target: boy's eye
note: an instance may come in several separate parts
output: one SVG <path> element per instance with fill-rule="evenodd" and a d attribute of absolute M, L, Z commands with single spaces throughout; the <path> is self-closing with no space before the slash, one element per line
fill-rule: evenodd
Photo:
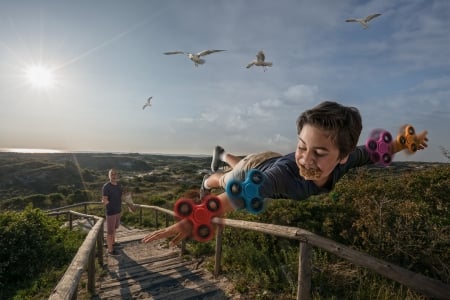
<path fill-rule="evenodd" d="M 321 150 L 317 151 L 318 150 L 314 151 L 314 155 L 318 157 L 323 157 L 327 155 L 328 153 L 329 152 L 319 151 Z M 299 151 L 304 152 L 308 150 L 306 149 L 308 148 L 299 146 L 298 149 Z"/>

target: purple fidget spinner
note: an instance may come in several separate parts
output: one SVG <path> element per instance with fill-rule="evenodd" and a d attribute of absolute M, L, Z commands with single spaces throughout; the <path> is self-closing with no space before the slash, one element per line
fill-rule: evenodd
<path fill-rule="evenodd" d="M 391 148 L 390 144 L 392 141 L 392 137 L 391 133 L 383 129 L 374 129 L 371 133 L 365 144 L 366 149 L 369 153 L 372 161 L 385 166 L 390 164 L 392 162 L 393 156 L 390 149 Z"/>

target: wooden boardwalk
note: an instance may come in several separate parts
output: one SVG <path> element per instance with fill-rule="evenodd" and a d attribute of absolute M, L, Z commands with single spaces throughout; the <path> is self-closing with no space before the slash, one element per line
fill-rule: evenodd
<path fill-rule="evenodd" d="M 158 241 L 147 244 L 139 242 L 149 231 L 128 228 L 120 226 L 116 238 L 120 245 L 116 249 L 120 256 L 107 256 L 105 248 L 105 268 L 96 283 L 96 289 L 97 295 L 92 299 L 181 299 L 237 299 L 226 295 L 226 292 L 219 287 L 219 283 L 223 283 L 223 279 L 215 279 L 210 272 L 202 268 L 202 259 L 189 259 L 182 257 L 178 248 L 174 249 L 167 248 L 165 241 Z"/>

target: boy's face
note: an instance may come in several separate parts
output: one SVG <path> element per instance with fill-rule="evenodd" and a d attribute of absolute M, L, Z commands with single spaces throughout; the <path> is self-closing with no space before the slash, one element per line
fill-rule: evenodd
<path fill-rule="evenodd" d="M 317 186 L 321 187 L 326 184 L 330 175 L 335 167 L 340 163 L 345 163 L 348 157 L 339 160 L 339 150 L 332 142 L 327 132 L 319 128 L 306 124 L 302 129 L 299 135 L 299 139 L 295 155 L 296 162 L 299 168 L 301 176 L 308 180 L 312 180 Z"/>
<path fill-rule="evenodd" d="M 113 169 L 109 171 L 109 177 L 110 181 L 114 183 L 117 182 L 119 176 L 118 172 L 114 169 Z"/>

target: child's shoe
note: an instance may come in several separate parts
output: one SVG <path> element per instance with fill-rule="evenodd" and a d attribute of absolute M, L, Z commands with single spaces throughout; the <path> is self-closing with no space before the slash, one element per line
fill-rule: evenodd
<path fill-rule="evenodd" d="M 222 146 L 217 145 L 214 150 L 213 153 L 211 165 L 211 168 L 212 172 L 216 172 L 219 168 L 219 165 L 221 161 L 220 157 L 223 152 L 224 152 L 224 148 L 220 147 Z"/>

